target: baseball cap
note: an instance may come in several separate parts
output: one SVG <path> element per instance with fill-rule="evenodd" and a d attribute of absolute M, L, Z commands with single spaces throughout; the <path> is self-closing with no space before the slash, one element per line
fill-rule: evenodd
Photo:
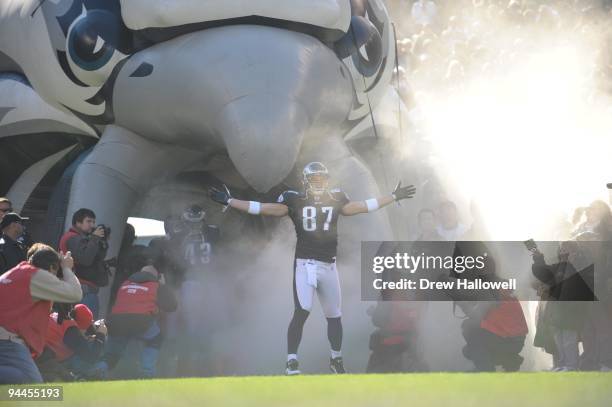
<path fill-rule="evenodd" d="M 93 323 L 93 315 L 90 309 L 86 305 L 82 304 L 78 304 L 74 307 L 74 311 L 73 313 L 75 321 L 79 329 L 85 330 L 90 327 Z"/>
<path fill-rule="evenodd" d="M 0 229 L 3 229 L 13 223 L 21 223 L 25 221 L 29 220 L 29 218 L 19 216 L 17 213 L 13 212 L 6 214 L 3 218 L 0 224 Z"/>

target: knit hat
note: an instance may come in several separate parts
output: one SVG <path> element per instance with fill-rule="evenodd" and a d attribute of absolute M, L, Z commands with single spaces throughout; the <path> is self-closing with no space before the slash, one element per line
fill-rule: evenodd
<path fill-rule="evenodd" d="M 90 327 L 93 323 L 93 315 L 90 309 L 86 305 L 82 304 L 78 304 L 74 307 L 74 311 L 73 313 L 75 321 L 79 329 L 84 330 Z"/>

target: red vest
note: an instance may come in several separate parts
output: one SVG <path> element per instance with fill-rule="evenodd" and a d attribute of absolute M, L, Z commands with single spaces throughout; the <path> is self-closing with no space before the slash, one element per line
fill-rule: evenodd
<path fill-rule="evenodd" d="M 528 332 L 528 328 L 520 302 L 514 297 L 508 295 L 494 308 L 489 311 L 481 323 L 482 328 L 498 336 L 506 338 L 510 337 L 525 336 Z"/>
<path fill-rule="evenodd" d="M 0 276 L 0 326 L 22 338 L 35 354 L 40 354 L 43 350 L 47 331 L 49 314 L 52 305 L 52 301 L 40 300 L 32 300 L 30 286 L 31 277 L 39 270 L 25 261 Z"/>
<path fill-rule="evenodd" d="M 121 286 L 118 291 L 115 304 L 112 309 L 111 314 L 154 314 L 158 312 L 157 301 L 157 292 L 159 287 L 159 283 L 153 281 L 141 283 L 137 283 L 127 280 Z"/>
<path fill-rule="evenodd" d="M 384 345 L 395 345 L 405 343 L 406 334 L 415 329 L 418 313 L 413 304 L 411 303 L 401 301 L 399 302 L 392 302 L 390 305 L 390 317 L 385 330 L 393 334 L 382 340 Z"/>
<path fill-rule="evenodd" d="M 64 337 L 67 329 L 71 327 L 77 327 L 75 320 L 64 320 L 60 326 L 57 322 L 57 313 L 54 313 L 48 316 L 48 331 L 45 345 L 51 349 L 56 354 L 56 360 L 60 362 L 66 360 L 75 353 L 64 344 Z"/>

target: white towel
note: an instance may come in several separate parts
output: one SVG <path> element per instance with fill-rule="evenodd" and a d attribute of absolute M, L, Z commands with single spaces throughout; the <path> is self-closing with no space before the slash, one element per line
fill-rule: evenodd
<path fill-rule="evenodd" d="M 306 264 L 307 278 L 308 285 L 309 285 L 315 288 L 317 287 L 317 265 L 311 262 L 307 262 Z"/>

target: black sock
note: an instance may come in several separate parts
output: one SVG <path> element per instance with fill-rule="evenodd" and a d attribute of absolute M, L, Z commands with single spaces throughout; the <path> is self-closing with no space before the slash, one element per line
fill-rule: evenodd
<path fill-rule="evenodd" d="M 309 312 L 301 308 L 297 308 L 294 312 L 293 317 L 289 325 L 287 336 L 288 350 L 288 354 L 297 354 L 298 347 L 301 341 L 303 329 L 305 322 L 309 315 Z"/>
<path fill-rule="evenodd" d="M 331 349 L 338 352 L 341 350 L 343 331 L 342 325 L 340 316 L 336 318 L 327 318 L 328 324 L 327 335 L 328 333 L 328 339 L 330 343 Z"/>

